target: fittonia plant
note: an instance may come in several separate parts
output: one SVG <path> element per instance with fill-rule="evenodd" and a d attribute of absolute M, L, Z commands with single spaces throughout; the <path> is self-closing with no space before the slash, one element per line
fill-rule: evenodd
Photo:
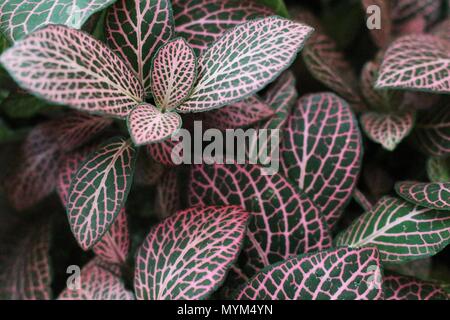
<path fill-rule="evenodd" d="M 4 183 L 0 191 L 0 298 L 5 299 L 280 299 L 371 299 L 375 300 L 448 299 L 449 272 L 422 272 L 414 263 L 445 267 L 450 239 L 450 108 L 450 55 L 448 1 L 389 0 L 362 0 L 360 4 L 324 1 L 315 4 L 316 17 L 306 7 L 277 0 L 163 0 L 29 1 L 3 0 L 0 6 L 0 161 Z M 200 121 L 207 130 L 260 129 L 255 136 L 262 140 L 262 129 L 271 130 L 268 142 L 280 139 L 278 152 L 271 157 L 279 164 L 277 171 L 268 174 L 263 163 L 199 163 L 177 166 L 171 155 L 177 145 L 172 138 L 182 128 L 195 133 L 194 123 Z M 383 28 L 370 30 L 340 23 L 350 11 L 357 25 L 367 26 L 365 19 L 379 19 Z M 249 156 L 259 143 L 254 141 L 237 148 Z M 68 278 L 68 266 L 81 274 L 72 284 Z M 371 16 L 371 6 L 379 6 L 381 17 Z M 265 144 L 257 155 L 269 149 Z"/>

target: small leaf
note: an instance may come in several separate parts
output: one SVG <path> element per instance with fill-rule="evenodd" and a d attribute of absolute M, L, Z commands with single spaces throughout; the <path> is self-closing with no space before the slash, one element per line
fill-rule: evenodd
<path fill-rule="evenodd" d="M 280 174 L 264 175 L 262 169 L 256 165 L 221 165 L 217 164 L 212 166 L 202 165 L 194 166 L 191 172 L 189 199 L 190 205 L 240 205 L 253 214 L 248 229 L 243 249 L 243 271 L 250 276 L 266 266 L 299 254 L 324 249 L 330 245 L 330 238 L 326 224 L 319 211 L 307 195 L 293 186 Z"/>
<path fill-rule="evenodd" d="M 174 11 L 175 29 L 178 34 L 187 40 L 192 47 L 198 54 L 207 49 L 209 44 L 219 39 L 226 30 L 257 17 L 271 15 L 272 11 L 265 7 L 258 4 L 251 0 L 173 0 L 172 2 Z"/>
<path fill-rule="evenodd" d="M 399 1 L 391 2 L 391 14 L 394 30 L 395 33 L 399 34 L 418 33 L 422 33 L 437 21 L 441 15 L 441 2 L 432 0 L 403 0 Z"/>
<path fill-rule="evenodd" d="M 93 248 L 94 253 L 104 261 L 108 263 L 117 264 L 124 264 L 129 253 L 130 239 L 126 212 L 124 208 L 119 213 L 117 217 L 109 230 Z"/>
<path fill-rule="evenodd" d="M 74 177 L 80 166 L 86 159 L 95 149 L 90 146 L 74 152 L 68 154 L 63 157 L 62 158 L 59 164 L 57 181 L 56 188 L 57 192 L 62 203 L 66 208 L 68 200 L 69 194 L 70 186 Z"/>
<path fill-rule="evenodd" d="M 412 277 L 390 274 L 383 278 L 383 287 L 385 295 L 385 300 L 448 300 L 448 296 L 444 289 L 435 283 L 421 280 Z"/>
<path fill-rule="evenodd" d="M 335 244 L 339 246 L 349 246 L 355 248 L 366 246 L 376 246 L 380 252 L 381 260 L 386 263 L 399 263 L 431 256 L 443 249 L 450 241 L 450 216 L 438 211 L 414 205 L 400 199 L 388 197 L 384 197 L 376 204 L 372 210 L 364 214 L 360 217 L 349 227 L 344 231 L 339 234 L 335 240 Z"/>
<path fill-rule="evenodd" d="M 205 113 L 206 121 L 211 128 L 216 128 L 222 130 L 237 128 L 247 127 L 273 116 L 274 112 L 266 103 L 256 96 L 250 96 L 250 97 L 240 102 L 235 103 L 231 105 L 223 107 L 219 109 Z"/>
<path fill-rule="evenodd" d="M 373 248 L 354 249 L 346 248 L 339 248 L 301 256 L 269 266 L 253 277 L 248 283 L 238 290 L 236 299 L 241 300 L 377 300 L 383 298 L 383 291 L 377 285 L 377 277 L 381 278 L 381 267 L 377 250 Z"/>
<path fill-rule="evenodd" d="M 67 213 L 72 232 L 83 250 L 89 250 L 109 230 L 120 210 L 124 207 L 132 182 L 136 156 L 136 152 L 129 141 L 119 138 L 114 138 L 104 144 L 81 165 L 72 181 L 69 193 L 67 208 Z"/>
<path fill-rule="evenodd" d="M 430 158 L 427 162 L 427 173 L 430 180 L 430 181 L 435 182 L 449 182 L 450 180 L 450 157 L 446 157 L 448 158 Z"/>
<path fill-rule="evenodd" d="M 88 19 L 93 14 L 102 10 L 114 2 L 114 0 L 95 0 L 91 1 L 79 0 L 33 0 L 25 2 L 21 0 L 4 0 L 0 6 L 0 30 L 7 36 L 9 40 L 15 41 L 34 31 L 39 29 L 44 26 L 51 24 L 57 24 L 79 29 Z"/>
<path fill-rule="evenodd" d="M 180 37 L 167 43 L 160 47 L 152 61 L 152 69 L 151 74 L 152 82 L 151 86 L 154 99 L 156 104 L 160 109 L 170 111 L 174 109 L 184 101 L 190 93 L 195 83 L 197 70 L 197 63 L 195 53 L 186 41 Z"/>
<path fill-rule="evenodd" d="M 179 212 L 163 221 L 152 229 L 137 252 L 135 276 L 135 292 L 138 299 L 165 300 L 195 300 L 208 298 L 224 281 L 227 271 L 236 260 L 243 240 L 249 215 L 238 207 L 234 206 L 218 207 L 194 208 Z"/>
<path fill-rule="evenodd" d="M 81 271 L 81 276 L 80 280 L 81 288 L 72 290 L 68 287 L 62 292 L 58 298 L 60 300 L 134 300 L 134 294 L 126 289 L 122 279 L 102 265 L 98 260 L 98 258 L 93 258 Z"/>
<path fill-rule="evenodd" d="M 357 181 L 361 165 L 362 151 L 361 135 L 355 118 L 346 102 L 332 93 L 320 93 L 305 96 L 298 101 L 297 106 L 289 118 L 281 148 L 281 166 L 285 175 L 301 190 L 308 194 L 321 211 L 331 228 L 337 222 L 344 207 L 350 199 Z"/>
<path fill-rule="evenodd" d="M 443 40 L 435 36 L 429 35 L 412 35 L 400 38 L 392 43 L 385 54 L 380 70 L 380 73 L 376 83 L 376 88 L 383 89 L 396 89 L 422 91 L 440 93 L 450 93 L 450 75 L 449 71 L 450 65 L 450 44 Z"/>
<path fill-rule="evenodd" d="M 313 31 L 310 27 L 277 17 L 269 17 L 262 19 L 258 19 L 239 25 L 228 31 L 208 48 L 199 59 L 199 72 L 198 81 L 189 99 L 177 109 L 182 112 L 201 112 L 221 107 L 241 100 L 262 89 L 290 65 L 293 61 L 306 40 Z"/>
<path fill-rule="evenodd" d="M 147 92 L 150 92 L 151 60 L 157 49 L 171 38 L 174 32 L 171 3 L 167 0 L 137 0 L 133 1 L 123 0 L 119 0 L 109 9 L 106 24 L 107 41 L 109 45 L 135 73 Z"/>
<path fill-rule="evenodd" d="M 342 53 L 337 48 L 337 44 L 330 38 L 324 34 L 320 33 L 316 33 L 309 40 L 302 53 L 303 59 L 308 69 L 314 78 L 321 82 L 347 100 L 355 111 L 361 111 L 365 109 L 355 85 L 357 83 L 357 79 L 351 66 Z"/>
<path fill-rule="evenodd" d="M 50 227 L 48 223 L 33 223 L 33 227 L 27 227 L 23 230 L 14 230 L 13 239 L 9 247 L 4 239 L 1 241 L 0 260 L 0 299 L 17 300 L 50 300 L 52 295 L 51 284 L 52 280 L 51 276 L 49 250 L 50 250 Z"/>
<path fill-rule="evenodd" d="M 179 183 L 178 178 L 177 170 L 168 170 L 163 176 L 156 189 L 156 196 L 155 200 L 154 211 L 159 218 L 163 219 L 173 214 L 180 209 L 181 205 L 181 192 Z"/>
<path fill-rule="evenodd" d="M 410 133 L 414 126 L 415 118 L 415 112 L 406 112 L 401 114 L 391 113 L 387 114 L 374 112 L 366 112 L 361 117 L 361 127 L 369 138 L 373 141 L 382 145 L 386 150 L 391 151 L 395 150 L 398 144 L 404 140 Z"/>
<path fill-rule="evenodd" d="M 83 32 L 58 25 L 50 25 L 31 34 L 3 53 L 0 57 L 0 61 L 21 87 L 51 102 L 62 104 L 91 113 L 112 115 L 123 119 L 135 104 L 141 101 L 143 90 L 141 85 L 122 60 L 118 57 L 106 46 Z"/>
<path fill-rule="evenodd" d="M 36 126 L 30 131 L 21 147 L 21 152 L 17 168 L 12 172 L 6 180 L 8 181 L 5 187 L 8 199 L 16 210 L 22 211 L 35 205 L 51 193 L 55 189 L 60 155 L 60 150 L 58 142 L 57 132 L 55 132 L 55 124 L 52 120 Z"/>
<path fill-rule="evenodd" d="M 153 159 L 159 163 L 169 167 L 176 166 L 172 159 L 172 155 L 173 149 L 180 143 L 174 141 L 170 138 L 166 139 L 166 140 L 156 143 L 151 144 L 146 146 L 147 151 Z"/>
<path fill-rule="evenodd" d="M 419 118 L 418 117 L 418 122 L 413 133 L 413 141 L 422 151 L 429 155 L 438 157 L 442 156 L 446 156 L 450 154 L 450 107 L 438 105 L 437 108 L 434 108 Z"/>
<path fill-rule="evenodd" d="M 112 119 L 87 114 L 79 112 L 72 112 L 63 117 L 55 123 L 55 129 L 58 134 L 58 141 L 62 151 L 71 151 L 84 144 L 93 138 L 107 127 L 113 123 Z"/>
<path fill-rule="evenodd" d="M 433 209 L 438 210 L 450 210 L 450 182 L 446 183 L 422 183 L 410 181 L 406 181 L 404 182 L 400 182 L 396 184 L 395 189 L 398 195 L 405 199 L 405 200 L 414 204 Z"/>
<path fill-rule="evenodd" d="M 175 112 L 162 112 L 157 108 L 149 104 L 141 104 L 134 108 L 129 115 L 127 122 L 131 138 L 136 146 L 159 142 L 164 140 L 175 134 L 182 124 L 181 117 Z"/>

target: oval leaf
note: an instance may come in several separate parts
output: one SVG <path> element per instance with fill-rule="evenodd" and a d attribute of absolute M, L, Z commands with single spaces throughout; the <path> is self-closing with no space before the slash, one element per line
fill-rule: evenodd
<path fill-rule="evenodd" d="M 60 151 L 57 133 L 55 130 L 55 124 L 52 120 L 36 126 L 29 133 L 21 147 L 20 161 L 17 167 L 6 179 L 8 182 L 5 186 L 6 192 L 8 199 L 15 209 L 20 211 L 30 208 L 42 200 L 52 192 L 55 188 L 58 171 L 58 165 L 60 158 Z"/>
<path fill-rule="evenodd" d="M 168 170 L 163 176 L 160 182 L 157 186 L 156 191 L 156 196 L 155 200 L 154 211 L 159 218 L 163 219 L 173 214 L 180 209 L 181 205 L 181 192 L 179 183 L 178 178 L 177 170 Z"/>
<path fill-rule="evenodd" d="M 82 249 L 89 250 L 109 230 L 120 210 L 124 207 L 132 182 L 136 156 L 136 152 L 129 141 L 119 138 L 114 138 L 104 144 L 81 165 L 73 179 L 70 189 L 67 207 L 67 213 L 71 229 Z"/>
<path fill-rule="evenodd" d="M 450 180 L 450 157 L 446 157 L 448 158 L 430 158 L 427 162 L 427 173 L 430 180 L 430 181 L 435 182 L 449 182 Z"/>
<path fill-rule="evenodd" d="M 450 154 L 450 107 L 438 105 L 437 108 L 432 109 L 427 113 L 418 119 L 418 122 L 413 133 L 413 138 L 416 145 L 424 152 L 429 155 L 438 157 L 445 156 Z"/>
<path fill-rule="evenodd" d="M 28 34 L 44 26 L 51 24 L 59 24 L 79 29 L 88 19 L 93 14 L 105 8 L 114 2 L 114 0 L 94 0 L 90 1 L 80 0 L 33 0 L 25 2 L 21 0 L 4 0 L 0 5 L 0 30 L 9 40 L 14 41 L 18 40 Z"/>
<path fill-rule="evenodd" d="M 381 276 L 381 267 L 377 250 L 373 248 L 354 249 L 346 248 L 339 248 L 301 256 L 269 266 L 256 275 L 238 291 L 236 298 L 240 300 L 375 300 L 382 299 L 383 295 L 381 284 L 376 282 Z"/>
<path fill-rule="evenodd" d="M 343 208 L 349 200 L 353 192 L 361 166 L 362 148 L 361 137 L 356 120 L 347 103 L 336 95 L 329 93 L 306 95 L 298 101 L 297 106 L 289 118 L 281 148 L 282 156 L 281 166 L 286 176 L 300 189 L 307 193 L 318 206 L 330 226 L 334 225 L 340 216 Z"/>
<path fill-rule="evenodd" d="M 52 293 L 51 285 L 52 281 L 49 252 L 50 248 L 50 227 L 48 223 L 33 223 L 32 227 L 27 227 L 23 230 L 15 230 L 12 236 L 13 240 L 10 248 L 5 248 L 6 241 L 2 238 L 0 254 L 0 299 L 17 300 L 50 300 Z"/>
<path fill-rule="evenodd" d="M 243 249 L 243 271 L 250 276 L 261 269 L 271 264 L 298 254 L 324 249 L 330 245 L 330 240 L 326 224 L 312 201 L 302 192 L 294 187 L 280 174 L 264 175 L 262 169 L 256 165 L 221 165 L 217 164 L 212 166 L 202 165 L 194 166 L 191 175 L 189 195 L 189 201 L 191 205 L 240 205 L 253 214 L 253 218 L 251 219 Z"/>
<path fill-rule="evenodd" d="M 247 127 L 270 117 L 275 113 L 266 103 L 256 96 L 252 96 L 244 100 L 222 108 L 208 112 L 205 115 L 208 126 L 222 130 L 236 128 Z"/>
<path fill-rule="evenodd" d="M 240 25 L 228 31 L 218 40 L 209 47 L 199 59 L 199 79 L 189 99 L 177 109 L 182 112 L 200 112 L 218 108 L 245 98 L 262 89 L 290 65 L 298 52 L 303 46 L 305 41 L 314 30 L 310 27 L 277 17 L 270 17 L 262 19 L 257 19 Z"/>
<path fill-rule="evenodd" d="M 380 256 L 383 262 L 390 263 L 399 263 L 434 255 L 445 247 L 450 241 L 450 216 L 431 209 L 413 205 L 405 201 L 399 199 L 388 197 L 384 197 L 374 206 L 372 210 L 364 214 L 360 217 L 349 227 L 337 236 L 335 240 L 336 245 L 343 245 L 353 247 L 372 246 L 376 246 L 380 252 Z"/>
<path fill-rule="evenodd" d="M 174 109 L 184 101 L 190 93 L 196 80 L 197 64 L 195 53 L 185 40 L 181 38 L 177 38 L 163 45 L 157 52 L 152 62 L 151 76 L 152 80 L 151 89 L 156 104 L 160 109 L 169 111 Z"/>
<path fill-rule="evenodd" d="M 173 149 L 180 143 L 174 141 L 170 138 L 165 140 L 158 143 L 154 143 L 147 146 L 146 150 L 154 160 L 163 165 L 171 167 L 172 166 L 176 166 L 172 159 L 172 155 Z"/>
<path fill-rule="evenodd" d="M 391 274 L 392 275 L 385 276 L 383 280 L 383 287 L 385 295 L 385 300 L 448 300 L 448 296 L 444 289 L 435 283 L 421 280 L 410 277 Z"/>
<path fill-rule="evenodd" d="M 376 83 L 376 88 L 388 89 L 386 88 L 422 91 L 426 91 L 438 93 L 450 93 L 450 75 L 449 71 L 450 65 L 450 44 L 438 37 L 430 35 L 412 35 L 400 38 L 393 42 L 385 54 L 380 70 L 379 76 Z"/>
<path fill-rule="evenodd" d="M 423 183 L 408 181 L 404 182 L 400 182 L 395 185 L 395 189 L 398 195 L 399 195 L 406 200 L 414 204 L 438 210 L 450 210 L 450 183 Z"/>
<path fill-rule="evenodd" d="M 249 0 L 239 1 L 241 0 L 173 0 L 172 2 L 174 11 L 175 29 L 177 33 L 188 41 L 198 54 L 207 48 L 209 44 L 215 41 L 228 29 L 257 17 L 270 15 L 273 13 L 267 8 Z"/>
<path fill-rule="evenodd" d="M 3 53 L 0 61 L 21 87 L 51 102 L 67 105 L 74 108 L 93 113 L 111 115 L 120 118 L 124 118 L 135 104 L 141 101 L 143 94 L 142 86 L 134 75 L 127 67 L 124 62 L 102 43 L 83 32 L 58 25 L 50 25 L 31 34 Z"/>
<path fill-rule="evenodd" d="M 360 96 L 355 87 L 357 80 L 356 76 L 350 64 L 342 53 L 338 50 L 335 42 L 325 34 L 319 33 L 315 33 L 307 43 L 302 53 L 303 59 L 306 66 L 314 78 L 321 82 L 348 101 L 355 111 L 360 111 L 364 109 Z"/>
<path fill-rule="evenodd" d="M 129 129 L 130 135 L 133 141 L 136 146 L 159 142 L 168 138 L 174 134 L 181 127 L 182 123 L 181 117 L 175 112 L 162 112 L 157 108 L 149 104 L 141 104 L 132 110 L 127 120 L 127 124 Z"/>
<path fill-rule="evenodd" d="M 388 114 L 373 112 L 366 112 L 361 117 L 361 126 L 364 131 L 371 140 L 382 145 L 387 151 L 393 151 L 397 146 L 401 142 L 407 137 L 413 128 L 415 119 L 415 112 L 407 112 L 400 114 L 392 113 Z"/>
<path fill-rule="evenodd" d="M 126 214 L 125 209 L 122 209 L 109 230 L 93 248 L 94 253 L 104 261 L 108 263 L 117 264 L 124 264 L 128 255 L 130 243 L 130 239 L 127 218 Z"/>
<path fill-rule="evenodd" d="M 127 290 L 122 280 L 117 275 L 106 268 L 95 258 L 82 268 L 80 282 L 81 288 L 72 290 L 67 288 L 62 292 L 58 298 L 60 300 L 134 300 L 133 293 Z"/>
<path fill-rule="evenodd" d="M 147 92 L 150 92 L 151 60 L 157 49 L 171 38 L 174 32 L 171 4 L 169 0 L 137 0 L 133 1 L 123 0 L 118 0 L 107 13 L 106 26 L 107 41 L 109 45 L 128 65 L 135 73 Z"/>
<path fill-rule="evenodd" d="M 137 253 L 135 276 L 135 292 L 138 299 L 165 300 L 190 300 L 207 298 L 224 281 L 227 271 L 237 258 L 244 236 L 249 215 L 238 207 L 232 206 L 219 207 L 193 208 L 179 212 L 163 221 L 152 229 Z"/>

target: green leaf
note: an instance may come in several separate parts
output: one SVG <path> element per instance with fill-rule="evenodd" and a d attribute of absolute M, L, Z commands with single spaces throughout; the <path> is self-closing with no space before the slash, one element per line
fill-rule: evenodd
<path fill-rule="evenodd" d="M 430 181 L 435 182 L 449 182 L 450 180 L 450 157 L 446 157 L 448 158 L 432 158 L 428 159 L 427 164 L 427 173 L 430 180 Z"/>
<path fill-rule="evenodd" d="M 36 97 L 30 95 L 24 92 L 15 92 L 17 93 L 12 93 L 2 102 L 0 106 L 8 117 L 13 118 L 30 118 L 38 114 L 39 112 L 48 108 L 53 108 L 48 103 Z"/>
<path fill-rule="evenodd" d="M 381 268 L 378 251 L 374 248 L 353 249 L 349 248 L 339 248 L 301 256 L 269 266 L 257 274 L 238 291 L 236 299 L 241 300 L 368 300 L 377 300 L 383 298 L 383 292 L 378 284 L 381 279 Z"/>
<path fill-rule="evenodd" d="M 136 151 L 133 147 L 131 141 L 116 137 L 105 143 L 81 165 L 73 179 L 70 189 L 67 207 L 67 214 L 72 231 L 81 247 L 85 250 L 89 249 L 102 238 L 104 234 L 108 231 L 125 203 L 132 183 L 136 157 Z"/>
<path fill-rule="evenodd" d="M 44 26 L 51 24 L 59 24 L 78 29 L 84 24 L 91 15 L 105 8 L 116 0 L 93 0 L 89 1 L 83 0 L 29 0 L 25 1 L 19 0 L 4 0 L 0 5 L 0 29 L 10 41 L 16 41 Z"/>
<path fill-rule="evenodd" d="M 450 241 L 450 215 L 439 211 L 414 205 L 400 199 L 389 197 L 384 197 L 368 212 L 364 214 L 354 221 L 352 225 L 338 235 L 334 243 L 339 246 L 349 246 L 354 248 L 368 246 L 376 246 L 380 252 L 382 261 L 388 263 L 400 263 L 411 260 L 418 259 L 434 255 L 443 249 Z"/>
<path fill-rule="evenodd" d="M 450 210 L 450 182 L 444 183 L 422 183 L 410 181 L 406 181 L 404 182 L 399 182 L 395 185 L 395 189 L 398 195 L 407 201 L 417 205 L 438 210 Z"/>

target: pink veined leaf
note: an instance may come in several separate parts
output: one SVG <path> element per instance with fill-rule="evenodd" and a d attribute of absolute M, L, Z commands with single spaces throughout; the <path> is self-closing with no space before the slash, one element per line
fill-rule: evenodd
<path fill-rule="evenodd" d="M 169 138 L 178 131 L 182 124 L 182 120 L 179 114 L 169 111 L 163 112 L 151 104 L 144 103 L 139 105 L 132 110 L 127 119 L 127 124 L 131 138 L 136 146 L 160 142 Z"/>
<path fill-rule="evenodd" d="M 134 296 L 133 293 L 127 290 L 122 280 L 118 275 L 102 265 L 97 258 L 95 258 L 85 265 L 81 271 L 81 276 L 80 281 L 81 287 L 77 289 L 66 288 L 58 297 L 59 300 L 134 300 Z"/>
<path fill-rule="evenodd" d="M 406 181 L 397 183 L 395 187 L 397 194 L 406 200 L 414 204 L 430 208 L 437 210 L 450 210 L 450 183 L 423 183 L 411 181 Z"/>
<path fill-rule="evenodd" d="M 440 18 L 441 8 L 441 2 L 433 0 L 402 0 L 391 2 L 391 14 L 393 26 L 393 31 L 397 34 L 422 33 L 432 25 Z"/>
<path fill-rule="evenodd" d="M 127 217 L 125 209 L 122 209 L 119 213 L 117 217 L 109 230 L 93 248 L 94 253 L 105 262 L 115 264 L 121 264 L 125 263 L 127 257 L 129 252 L 130 242 L 130 238 L 128 226 Z"/>
<path fill-rule="evenodd" d="M 51 287 L 51 276 L 49 252 L 50 246 L 50 227 L 49 223 L 39 223 L 20 231 L 14 230 L 13 240 L 10 248 L 4 239 L 1 244 L 0 265 L 0 299 L 17 300 L 47 300 L 51 299 L 52 292 Z"/>
<path fill-rule="evenodd" d="M 111 50 L 99 41 L 80 31 L 59 25 L 50 25 L 31 34 L 1 54 L 0 61 L 21 87 L 51 102 L 62 104 L 84 111 L 97 114 L 104 114 L 124 118 L 133 106 L 140 102 L 143 96 L 143 90 L 141 84 L 121 59 L 114 54 Z"/>
<path fill-rule="evenodd" d="M 181 36 L 186 39 L 198 54 L 207 49 L 208 45 L 217 40 L 226 30 L 256 17 L 272 15 L 272 11 L 264 6 L 258 4 L 254 1 L 248 0 L 172 0 L 174 13 L 175 31 Z"/>
<path fill-rule="evenodd" d="M 236 299 L 241 300 L 379 300 L 383 298 L 383 292 L 381 286 L 381 266 L 378 251 L 374 248 L 353 249 L 349 248 L 339 248 L 300 256 L 269 266 L 257 274 L 244 286 L 237 291 Z"/>
<path fill-rule="evenodd" d="M 381 112 L 396 112 L 400 110 L 402 103 L 405 103 L 404 92 L 396 90 L 375 90 L 374 86 L 377 78 L 380 66 L 378 62 L 374 62 L 370 61 L 364 65 L 361 75 L 360 88 L 362 95 L 369 105 L 371 110 Z M 409 102 L 404 109 L 410 109 L 410 105 Z"/>
<path fill-rule="evenodd" d="M 236 265 L 232 265 L 228 273 L 227 277 L 220 291 L 220 299 L 230 300 L 234 298 L 233 296 L 236 289 L 242 286 L 249 281 L 249 277 Z"/>
<path fill-rule="evenodd" d="M 450 216 L 436 210 L 411 204 L 401 199 L 389 197 L 383 197 L 372 209 L 359 217 L 346 229 L 339 234 L 334 240 L 335 246 L 348 246 L 354 248 L 370 246 L 376 246 L 380 253 L 381 260 L 385 263 L 402 263 L 435 255 L 450 243 Z"/>
<path fill-rule="evenodd" d="M 449 300 L 448 295 L 445 290 L 435 283 L 421 280 L 415 278 L 393 274 L 389 274 L 383 278 L 383 287 L 385 294 L 385 300 Z"/>
<path fill-rule="evenodd" d="M 353 196 L 356 202 L 366 211 L 368 211 L 372 209 L 373 205 L 366 195 L 358 189 L 355 189 Z"/>
<path fill-rule="evenodd" d="M 257 165 L 224 165 L 216 164 L 211 166 L 203 165 L 197 165 L 192 168 L 189 190 L 189 205 L 240 205 L 253 214 L 253 218 L 250 221 L 243 249 L 242 266 L 245 273 L 250 276 L 261 269 L 271 264 L 298 254 L 320 250 L 330 246 L 330 237 L 327 226 L 318 209 L 306 194 L 293 186 L 280 174 L 264 175 L 262 169 Z"/>
<path fill-rule="evenodd" d="M 335 42 L 325 34 L 319 33 L 315 33 L 307 43 L 302 53 L 303 59 L 308 69 L 314 78 L 321 82 L 348 101 L 355 111 L 361 111 L 365 109 L 360 96 L 355 86 L 357 82 L 357 78 L 350 64 L 342 53 L 338 50 Z"/>
<path fill-rule="evenodd" d="M 24 210 L 33 206 L 50 194 L 55 189 L 58 170 L 58 165 L 60 158 L 60 153 L 58 139 L 54 130 L 54 123 L 50 121 L 36 126 L 30 132 L 21 146 L 21 150 L 20 161 L 17 167 L 6 180 L 5 189 L 8 199 L 16 210 Z"/>
<path fill-rule="evenodd" d="M 128 65 L 132 69 L 147 92 L 150 92 L 151 78 L 151 60 L 158 48 L 169 40 L 173 35 L 174 31 L 171 3 L 169 0 L 137 0 L 133 1 L 123 0 L 119 0 L 109 9 L 106 21 L 106 31 L 108 44 Z"/>
<path fill-rule="evenodd" d="M 366 112 L 361 117 L 361 127 L 369 138 L 373 141 L 382 145 L 386 150 L 391 151 L 395 150 L 398 144 L 402 142 L 410 133 L 414 126 L 415 120 L 415 112 L 393 113 L 388 113 Z"/>
<path fill-rule="evenodd" d="M 438 157 L 450 155 L 450 108 L 445 105 L 438 105 L 437 108 L 430 109 L 428 112 L 418 119 L 417 123 L 413 132 L 413 141 L 423 152 L 429 155 Z"/>
<path fill-rule="evenodd" d="M 328 223 L 332 228 L 339 218 L 344 207 L 348 202 L 355 187 L 361 166 L 362 150 L 361 135 L 355 118 L 348 104 L 342 99 L 331 93 L 308 94 L 299 100 L 295 109 L 289 118 L 281 148 L 281 167 L 285 175 L 301 190 L 308 194 L 321 211 Z"/>
<path fill-rule="evenodd" d="M 164 173 L 165 169 L 163 165 L 150 157 L 147 152 L 140 152 L 137 159 L 135 177 L 134 181 L 138 184 L 143 185 L 152 186 L 157 184 L 160 180 Z"/>
<path fill-rule="evenodd" d="M 193 50 L 185 40 L 181 38 L 177 38 L 161 46 L 156 53 L 152 61 L 152 68 L 151 72 L 152 84 L 151 83 L 152 93 L 156 104 L 161 110 L 168 111 L 174 110 L 178 106 L 186 99 L 192 90 L 196 80 L 197 68 L 197 62 L 195 54 Z"/>
<path fill-rule="evenodd" d="M 57 131 L 60 148 L 64 151 L 71 151 L 84 144 L 93 138 L 107 127 L 113 123 L 112 119 L 104 117 L 90 115 L 85 113 L 78 112 L 74 112 L 68 114 L 60 119 L 55 121 L 55 131 Z"/>
<path fill-rule="evenodd" d="M 370 33 L 376 45 L 380 48 L 384 48 L 389 44 L 391 37 L 392 30 L 391 15 L 390 8 L 391 10 L 391 5 L 389 0 L 362 0 L 363 5 L 366 12 L 372 6 L 378 6 L 381 16 L 381 20 L 380 22 L 382 27 L 378 29 L 376 28 L 370 30 Z M 367 12 L 367 18 L 370 19 L 370 14 L 375 13 L 372 11 Z"/>
<path fill-rule="evenodd" d="M 0 5 L 0 31 L 12 41 L 16 41 L 28 34 L 44 26 L 51 24 L 62 24 L 70 27 L 79 29 L 88 20 L 90 16 L 110 5 L 115 0 L 94 0 L 90 1 L 80 0 L 30 0 L 26 1 L 18 0 L 4 0 Z"/>
<path fill-rule="evenodd" d="M 57 192 L 62 203 L 66 208 L 68 199 L 70 186 L 73 179 L 80 166 L 91 153 L 95 151 L 95 146 L 89 146 L 77 151 L 68 154 L 63 156 L 59 164 L 56 188 Z"/>
<path fill-rule="evenodd" d="M 439 24 L 434 28 L 433 27 L 432 34 L 433 34 L 444 39 L 448 41 L 450 41 L 450 17 Z"/>
<path fill-rule="evenodd" d="M 428 159 L 427 164 L 427 174 L 430 181 L 435 182 L 446 182 L 450 181 L 450 156 L 448 157 L 432 157 Z"/>
<path fill-rule="evenodd" d="M 173 150 L 179 142 L 176 142 L 169 138 L 165 140 L 158 143 L 151 144 L 146 146 L 147 151 L 153 159 L 159 163 L 169 167 L 176 166 L 172 159 L 172 154 Z"/>
<path fill-rule="evenodd" d="M 135 292 L 138 299 L 165 300 L 195 300 L 208 298 L 224 281 L 227 271 L 236 260 L 243 241 L 249 214 L 237 206 L 211 207 L 201 208 L 191 208 L 177 213 L 153 227 L 137 253 L 135 276 Z"/>
<path fill-rule="evenodd" d="M 237 26 L 228 31 L 208 48 L 200 57 L 198 62 L 199 66 L 198 80 L 190 97 L 187 101 L 176 109 L 181 112 L 201 112 L 219 108 L 241 100 L 264 88 L 267 84 L 271 82 L 291 64 L 309 36 L 314 31 L 310 27 L 281 18 L 273 16 L 268 18 L 256 19 Z"/>
<path fill-rule="evenodd" d="M 422 91 L 438 93 L 450 93 L 450 75 L 448 71 L 450 67 L 450 43 L 438 37 L 431 35 L 413 35 L 400 38 L 392 43 L 385 54 L 376 83 L 376 88 L 381 89 L 396 89 Z"/>
<path fill-rule="evenodd" d="M 222 108 L 205 113 L 206 123 L 212 128 L 216 128 L 221 130 L 237 128 L 247 127 L 264 120 L 274 115 L 274 111 L 261 99 L 256 96 L 252 96 L 244 100 Z"/>
<path fill-rule="evenodd" d="M 155 207 L 154 211 L 159 218 L 163 219 L 173 214 L 180 209 L 181 205 L 180 199 L 181 199 L 180 187 L 178 179 L 178 174 L 177 170 L 168 170 L 163 176 L 156 189 Z"/>
<path fill-rule="evenodd" d="M 71 229 L 77 241 L 83 250 L 87 250 L 97 243 L 111 227 L 120 211 L 124 207 L 132 182 L 136 157 L 136 150 L 131 146 L 131 141 L 116 137 L 106 142 L 94 153 L 89 156 L 80 167 L 72 180 L 68 198 L 67 211 L 68 218 Z"/>

